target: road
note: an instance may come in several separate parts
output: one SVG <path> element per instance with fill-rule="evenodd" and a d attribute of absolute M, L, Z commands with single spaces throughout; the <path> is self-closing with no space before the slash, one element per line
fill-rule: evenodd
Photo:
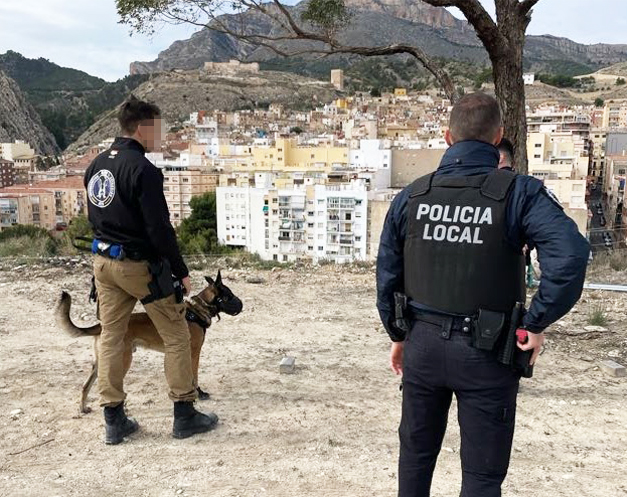
<path fill-rule="evenodd" d="M 613 233 L 611 230 L 601 226 L 601 219 L 606 213 L 600 214 L 597 213 L 597 205 L 602 202 L 601 190 L 598 188 L 590 193 L 589 208 L 593 214 L 591 225 L 590 238 L 590 242 L 594 252 L 601 252 L 609 250 L 605 246 L 605 241 L 603 237 L 604 232 L 608 232 L 614 241 Z"/>

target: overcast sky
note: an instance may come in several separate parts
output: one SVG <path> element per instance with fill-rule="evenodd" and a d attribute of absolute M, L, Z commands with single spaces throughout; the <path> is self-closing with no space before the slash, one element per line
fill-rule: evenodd
<path fill-rule="evenodd" d="M 77 68 L 111 81 L 127 75 L 129 64 L 136 60 L 152 60 L 175 40 L 188 38 L 194 28 L 181 26 L 165 26 L 158 33 L 151 37 L 134 34 L 130 37 L 128 27 L 118 24 L 114 0 L 0 0 L 0 54 L 12 49 L 30 58 L 44 57 L 62 66 Z M 627 29 L 626 0 L 541 0 L 534 10 L 534 16 L 528 32 L 532 34 L 548 34 L 567 37 L 581 43 L 627 43 Z M 493 7 L 493 0 L 481 0 L 486 6 Z"/>

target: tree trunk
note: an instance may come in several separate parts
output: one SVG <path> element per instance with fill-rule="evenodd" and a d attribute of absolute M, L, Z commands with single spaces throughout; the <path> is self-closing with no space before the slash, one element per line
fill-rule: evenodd
<path fill-rule="evenodd" d="M 525 42 L 525 36 L 528 20 L 514 5 L 509 5 L 507 1 L 500 0 L 497 4 L 498 29 L 507 42 L 488 48 L 493 68 L 493 73 L 496 97 L 501 107 L 504 123 L 504 136 L 512 142 L 515 148 L 514 165 L 517 172 L 524 174 L 528 173 L 526 106 L 523 76 L 523 54 Z"/>
<path fill-rule="evenodd" d="M 516 171 L 522 174 L 527 174 L 528 170 L 527 151 L 526 145 L 527 139 L 526 107 L 525 102 L 522 64 L 514 63 L 508 56 L 493 62 L 493 68 L 496 96 L 502 111 L 504 123 L 504 136 L 514 144 L 515 151 L 514 164 Z"/>

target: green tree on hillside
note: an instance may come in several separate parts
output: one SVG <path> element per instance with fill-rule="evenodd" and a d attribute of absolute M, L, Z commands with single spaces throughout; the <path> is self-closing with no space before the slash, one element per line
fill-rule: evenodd
<path fill-rule="evenodd" d="M 618 79 L 617 77 L 616 84 L 617 86 L 621 86 L 626 84 L 626 82 L 625 78 L 619 77 Z"/>
<path fill-rule="evenodd" d="M 595 107 L 599 108 L 604 106 L 605 103 L 603 99 L 599 97 L 597 97 L 594 103 Z"/>

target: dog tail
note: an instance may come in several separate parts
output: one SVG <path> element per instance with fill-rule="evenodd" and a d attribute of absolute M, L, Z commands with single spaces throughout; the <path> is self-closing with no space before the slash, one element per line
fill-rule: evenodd
<path fill-rule="evenodd" d="M 63 291 L 55 310 L 55 314 L 57 325 L 69 335 L 73 337 L 92 336 L 101 335 L 101 325 L 99 324 L 84 328 L 79 327 L 74 324 L 70 318 L 71 298 L 70 294 L 64 291 Z"/>

